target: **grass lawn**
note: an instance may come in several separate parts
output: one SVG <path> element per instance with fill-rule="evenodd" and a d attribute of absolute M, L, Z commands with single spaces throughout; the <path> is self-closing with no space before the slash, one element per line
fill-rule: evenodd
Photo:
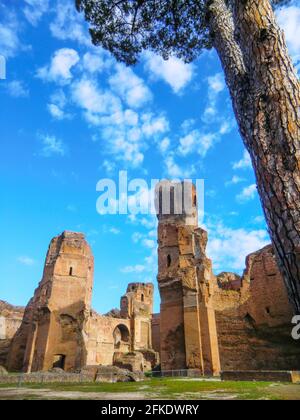
<path fill-rule="evenodd" d="M 249 400 L 257 400 L 261 399 L 272 400 L 300 400 L 300 385 L 259 382 L 224 382 L 212 380 L 207 381 L 203 380 L 185 379 L 165 379 L 153 379 L 137 383 L 120 383 L 110 384 L 106 383 L 72 384 L 24 384 L 19 388 L 13 385 L 0 384 L 0 400 L 7 399 L 96 399 L 100 400 L 119 399 L 142 399 L 151 400 L 160 399 L 183 400 L 191 399 L 192 400 L 237 400 L 242 399 Z"/>

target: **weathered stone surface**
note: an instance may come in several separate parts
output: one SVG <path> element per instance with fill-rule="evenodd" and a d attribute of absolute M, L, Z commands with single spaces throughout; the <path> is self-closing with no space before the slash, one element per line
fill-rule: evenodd
<path fill-rule="evenodd" d="M 300 343 L 292 339 L 291 334 L 292 307 L 289 302 L 285 286 L 276 263 L 273 248 L 269 246 L 248 256 L 246 260 L 246 269 L 242 277 L 234 273 L 222 273 L 217 276 L 213 275 L 212 262 L 206 257 L 207 232 L 197 226 L 197 218 L 187 218 L 185 214 L 181 217 L 174 214 L 159 216 L 158 239 L 159 248 L 158 265 L 158 280 L 161 297 L 161 312 L 153 322 L 153 334 L 157 348 L 160 342 L 162 369 L 167 370 L 190 368 L 199 368 L 204 373 L 217 372 L 219 353 L 223 370 L 300 370 Z"/>
<path fill-rule="evenodd" d="M 141 370 L 149 370 L 157 364 L 158 356 L 152 349 L 151 323 L 153 308 L 153 284 L 133 283 L 129 284 L 126 294 L 121 298 L 121 307 L 112 311 L 105 316 L 100 315 L 91 309 L 91 298 L 92 294 L 94 261 L 91 250 L 82 233 L 65 232 L 52 240 L 47 254 L 43 278 L 35 292 L 34 296 L 26 307 L 21 325 L 13 338 L 8 357 L 8 366 L 10 370 L 27 372 L 48 371 L 55 369 L 63 369 L 69 372 L 77 371 L 87 365 L 113 365 L 115 353 L 123 355 L 135 352 Z"/>
<path fill-rule="evenodd" d="M 152 321 L 152 342 L 153 348 L 155 352 L 160 353 L 160 314 L 153 314 Z"/>
<path fill-rule="evenodd" d="M 152 333 L 151 329 L 153 306 L 153 285 L 148 283 L 132 283 L 128 285 L 126 294 L 121 298 L 120 311 L 120 317 L 110 316 L 102 316 L 93 311 L 89 319 L 88 359 L 87 365 L 114 365 L 115 354 L 141 353 L 143 359 L 143 353 L 152 350 Z M 152 364 L 152 368 L 158 363 L 159 356 L 156 352 L 155 357 Z M 147 365 L 147 359 L 142 362 L 141 366 Z"/>
<path fill-rule="evenodd" d="M 222 367 L 223 370 L 236 370 L 240 371 L 251 370 L 300 370 L 300 343 L 292 339 L 291 335 L 293 311 L 289 301 L 283 279 L 279 271 L 272 246 L 268 246 L 247 257 L 246 264 L 246 269 L 239 289 L 235 287 L 216 288 L 213 303 L 216 310 L 217 324 Z"/>
<path fill-rule="evenodd" d="M 161 365 L 162 370 L 198 369 L 204 374 L 219 374 L 220 368 L 215 315 L 211 300 L 213 288 L 209 281 L 213 278 L 211 263 L 207 258 L 205 252 L 207 241 L 207 233 L 198 227 L 197 214 L 197 200 L 195 188 L 191 187 L 192 200 L 192 207 L 189 215 L 185 212 L 181 215 L 158 213 L 159 224 L 158 229 L 158 280 L 161 298 L 160 331 Z M 174 192 L 177 188 L 175 183 L 169 183 L 169 189 L 171 193 L 171 203 L 175 201 Z M 185 201 L 187 197 L 183 194 L 179 200 Z M 161 200 L 161 194 L 157 202 Z M 159 210 L 163 207 L 159 204 Z M 167 184 L 166 180 L 163 185 Z"/>
<path fill-rule="evenodd" d="M 141 372 L 134 372 L 124 369 L 122 369 L 116 366 L 110 366 L 104 367 L 100 366 L 102 367 L 98 367 L 96 377 L 96 382 L 114 382 L 112 383 L 121 382 L 139 382 L 145 380 L 145 375 Z"/>
<path fill-rule="evenodd" d="M 234 273 L 223 272 L 217 276 L 217 279 L 218 285 L 221 289 L 226 290 L 240 290 L 242 285 L 242 278 L 238 275 Z"/>
<path fill-rule="evenodd" d="M 106 317 L 119 318 L 120 320 L 121 316 L 120 309 L 115 308 L 109 311 L 109 312 L 105 314 Z"/>
<path fill-rule="evenodd" d="M 10 370 L 18 370 L 22 369 L 26 372 L 48 370 L 53 367 L 61 367 L 68 371 L 86 364 L 87 352 L 87 322 L 89 315 L 93 281 L 94 262 L 91 250 L 82 233 L 64 232 L 63 234 L 55 238 L 51 242 L 46 259 L 43 277 L 32 299 L 26 309 L 23 322 L 12 345 L 8 366 Z"/>
<path fill-rule="evenodd" d="M 12 340 L 17 331 L 21 324 L 24 314 L 24 307 L 20 307 L 11 305 L 6 302 L 0 300 L 0 365 L 6 366 L 7 359 Z"/>
<path fill-rule="evenodd" d="M 265 371 L 261 370 L 261 371 L 255 370 L 257 371 L 225 371 L 221 373 L 221 379 L 225 381 L 252 381 L 273 382 L 300 383 L 300 371 Z"/>

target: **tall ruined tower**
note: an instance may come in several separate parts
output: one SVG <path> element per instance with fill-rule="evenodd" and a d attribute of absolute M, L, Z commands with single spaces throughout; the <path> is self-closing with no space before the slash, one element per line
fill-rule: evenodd
<path fill-rule="evenodd" d="M 82 233 L 65 232 L 52 240 L 47 254 L 43 276 L 41 281 L 26 309 L 23 322 L 14 339 L 10 353 L 9 368 L 13 370 L 22 370 L 26 372 L 48 370 L 54 367 L 59 367 L 68 371 L 84 366 L 86 361 L 86 342 L 87 338 L 86 325 L 90 312 L 91 298 L 93 283 L 94 262 L 91 250 Z"/>
<path fill-rule="evenodd" d="M 121 299 L 121 317 L 128 318 L 131 320 L 132 342 L 132 351 L 136 350 L 151 349 L 152 347 L 152 342 L 151 325 L 153 309 L 153 296 L 154 288 L 152 283 L 132 283 L 128 285 L 126 294 Z"/>
<path fill-rule="evenodd" d="M 158 228 L 158 281 L 161 299 L 160 329 L 161 361 L 162 370 L 195 369 L 206 375 L 216 374 L 220 373 L 220 364 L 215 315 L 212 305 L 212 286 L 209 281 L 213 278 L 211 262 L 205 255 L 207 240 L 207 233 L 198 227 L 197 197 L 195 187 L 190 183 L 173 183 L 169 181 L 163 181 L 157 186 L 156 203 L 159 223 Z"/>

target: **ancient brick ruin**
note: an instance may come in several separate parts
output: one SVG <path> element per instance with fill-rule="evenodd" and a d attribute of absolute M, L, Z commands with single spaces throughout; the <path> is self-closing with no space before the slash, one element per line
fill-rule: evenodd
<path fill-rule="evenodd" d="M 157 356 L 152 349 L 151 340 L 151 322 L 153 302 L 153 284 L 129 284 L 126 295 L 121 298 L 121 310 L 107 316 L 101 316 L 91 309 L 91 302 L 93 283 L 94 260 L 90 248 L 82 234 L 69 232 L 65 232 L 53 239 L 48 250 L 43 277 L 33 297 L 25 309 L 23 321 L 12 339 L 6 365 L 9 370 L 29 372 L 40 371 L 46 371 L 52 368 L 61 368 L 67 371 L 79 370 L 88 365 L 115 365 L 121 367 L 125 366 L 134 370 L 149 370 L 157 364 Z"/>
<path fill-rule="evenodd" d="M 193 205 L 188 213 L 175 214 L 176 201 L 185 199 L 183 186 L 178 188 L 178 184 L 164 181 L 159 188 L 167 188 L 171 194 L 171 210 L 169 215 L 162 214 L 161 192 L 159 192 L 158 225 L 158 281 L 161 297 L 161 312 L 153 317 L 153 340 L 156 350 L 160 349 L 162 370 L 195 368 L 206 374 L 218 374 L 220 370 L 244 371 L 251 370 L 300 370 L 300 342 L 292 339 L 291 334 L 292 307 L 289 302 L 284 282 L 277 265 L 273 249 L 271 245 L 246 257 L 246 268 L 242 277 L 234 273 L 222 273 L 216 277 L 213 273 L 211 260 L 206 256 L 206 248 L 208 239 L 207 232 L 197 226 L 197 199 L 195 189 L 191 190 Z"/>
<path fill-rule="evenodd" d="M 268 246 L 246 257 L 246 266 L 243 276 L 232 273 L 213 274 L 213 263 L 206 255 L 208 236 L 206 231 L 198 227 L 197 200 L 195 187 L 188 188 L 186 196 L 184 186 L 164 181 L 158 187 L 158 283 L 161 299 L 161 314 L 153 314 L 153 284 L 131 283 L 121 300 L 120 307 L 105 315 L 100 315 L 91 308 L 94 262 L 92 252 L 82 233 L 65 232 L 52 240 L 48 251 L 42 280 L 26 308 L 16 307 L 0 301 L 0 364 L 12 371 L 32 372 L 49 370 L 56 367 L 69 371 L 79 371 L 85 367 L 114 366 L 135 371 L 145 371 L 155 369 L 160 364 L 162 370 L 176 370 L 193 369 L 204 375 L 218 375 L 220 371 L 287 370 L 300 370 L 300 343 L 291 338 L 291 321 L 293 313 L 282 277 L 277 266 L 272 246 Z M 171 198 L 169 211 L 165 213 L 162 203 L 162 193 L 165 188 L 169 192 Z M 188 195 L 191 203 L 189 210 L 177 215 L 176 208 L 179 201 L 182 205 Z"/>
<path fill-rule="evenodd" d="M 171 197 L 171 206 L 169 214 L 163 214 L 161 205 L 158 214 L 159 221 L 158 232 L 158 282 L 161 296 L 160 335 L 161 365 L 163 370 L 199 369 L 201 373 L 206 375 L 219 374 L 220 370 L 220 363 L 215 314 L 212 302 L 211 286 L 210 282 L 212 275 L 211 263 L 205 256 L 206 233 L 198 227 L 197 199 L 195 189 L 191 190 L 191 200 L 192 206 L 189 214 L 184 211 L 182 215 L 175 214 L 176 196 L 175 188 L 167 181 L 160 186 L 160 194 Z"/>

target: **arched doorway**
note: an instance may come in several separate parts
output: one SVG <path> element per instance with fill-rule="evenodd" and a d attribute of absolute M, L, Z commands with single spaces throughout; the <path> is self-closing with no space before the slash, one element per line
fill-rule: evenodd
<path fill-rule="evenodd" d="M 121 324 L 119 324 L 115 329 L 113 333 L 114 344 L 114 348 L 120 350 L 128 350 L 129 352 L 130 342 L 130 333 L 128 329 L 125 325 Z"/>

